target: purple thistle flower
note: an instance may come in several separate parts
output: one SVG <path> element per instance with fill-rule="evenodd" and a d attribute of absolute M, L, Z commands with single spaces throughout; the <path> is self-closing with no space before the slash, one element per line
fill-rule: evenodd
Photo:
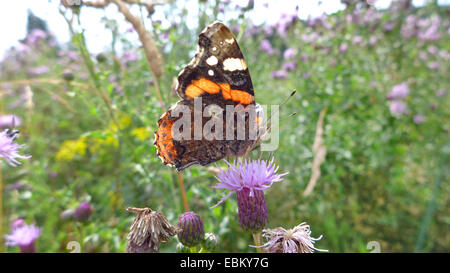
<path fill-rule="evenodd" d="M 0 132 L 0 157 L 4 159 L 8 164 L 14 167 L 15 167 L 21 164 L 20 163 L 17 159 L 18 158 L 23 159 L 27 159 L 31 157 L 32 156 L 26 155 L 23 156 L 18 153 L 18 149 L 22 148 L 25 145 L 20 145 L 14 142 L 15 138 L 16 140 L 17 135 L 12 135 L 10 134 L 8 129 L 7 129 L 2 132 Z"/>
<path fill-rule="evenodd" d="M 389 108 L 391 113 L 391 114 L 396 115 L 398 116 L 403 114 L 406 113 L 407 109 L 406 103 L 400 100 L 395 100 L 393 101 L 392 101 Z"/>
<path fill-rule="evenodd" d="M 289 62 L 284 64 L 283 65 L 283 70 L 290 71 L 292 71 L 296 69 L 296 62 Z"/>
<path fill-rule="evenodd" d="M 362 37 L 360 36 L 355 36 L 352 40 L 352 41 L 354 44 L 358 44 L 362 42 Z"/>
<path fill-rule="evenodd" d="M 121 58 L 124 63 L 132 62 L 137 60 L 138 58 L 137 53 L 133 51 L 129 50 L 125 50 L 127 51 L 124 51 Z"/>
<path fill-rule="evenodd" d="M 339 52 L 342 53 L 346 52 L 348 48 L 347 44 L 346 43 L 342 43 L 339 48 Z"/>
<path fill-rule="evenodd" d="M 400 84 L 393 86 L 393 87 L 390 93 L 387 94 L 387 98 L 390 99 L 402 99 L 406 97 L 409 93 L 410 91 L 407 83 L 400 83 Z"/>
<path fill-rule="evenodd" d="M 92 213 L 92 209 L 90 203 L 88 202 L 83 202 L 79 204 L 74 213 L 74 219 L 81 221 L 83 220 L 87 220 Z"/>
<path fill-rule="evenodd" d="M 430 69 L 435 70 L 440 68 L 440 63 L 436 61 L 429 63 L 428 66 Z"/>
<path fill-rule="evenodd" d="M 392 30 L 395 26 L 396 25 L 392 22 L 388 22 L 385 26 L 384 29 L 387 33 L 388 32 Z"/>
<path fill-rule="evenodd" d="M 203 239 L 205 234 L 204 229 L 204 225 L 199 215 L 191 211 L 183 213 L 180 217 L 178 221 L 177 226 L 181 231 L 177 234 L 179 240 L 183 245 L 188 246 L 194 246 L 199 244 Z"/>
<path fill-rule="evenodd" d="M 214 207 L 219 205 L 232 195 L 232 193 L 240 191 L 246 188 L 250 190 L 250 196 L 254 197 L 254 191 L 258 190 L 263 191 L 269 188 L 273 183 L 282 181 L 282 177 L 288 173 L 276 174 L 278 167 L 273 164 L 274 158 L 269 162 L 262 160 L 246 160 L 243 162 L 238 162 L 230 163 L 226 161 L 228 169 L 219 173 L 216 177 L 220 182 L 212 188 L 230 190 L 230 193 L 217 204 Z"/>
<path fill-rule="evenodd" d="M 16 228 L 12 230 L 11 234 L 5 236 L 6 241 L 4 245 L 10 246 L 14 246 L 18 245 L 22 253 L 32 253 L 36 252 L 35 245 L 35 240 L 41 235 L 41 230 L 37 227 L 33 225 L 26 225 L 26 224 Z"/>
<path fill-rule="evenodd" d="M 438 49 L 437 47 L 433 45 L 434 46 L 429 46 L 427 49 L 427 50 L 429 53 L 434 55 L 434 54 L 438 53 Z"/>
<path fill-rule="evenodd" d="M 33 45 L 35 45 L 40 41 L 46 38 L 47 37 L 47 33 L 40 29 L 33 29 L 26 39 L 28 44 Z"/>
<path fill-rule="evenodd" d="M 292 48 L 289 48 L 285 50 L 283 55 L 285 60 L 295 59 L 297 52 L 297 50 Z"/>
<path fill-rule="evenodd" d="M 233 163 L 226 162 L 228 166 L 228 169 L 220 172 L 216 177 L 219 182 L 212 188 L 221 189 L 226 189 L 230 191 L 227 195 L 218 202 L 214 207 L 218 206 L 231 196 L 235 191 L 237 194 L 239 222 L 244 230 L 254 231 L 262 229 L 267 222 L 268 218 L 267 206 L 264 197 L 263 191 L 269 188 L 273 183 L 281 181 L 283 176 L 288 173 L 277 174 L 278 168 L 273 162 L 273 158 L 268 162 L 261 160 L 246 160 L 242 162 L 236 161 Z"/>
<path fill-rule="evenodd" d="M 285 79 L 289 76 L 288 75 L 287 71 L 283 70 L 277 70 L 279 71 L 274 71 L 271 73 L 271 77 L 275 79 Z"/>
<path fill-rule="evenodd" d="M 25 226 L 26 224 L 25 220 L 21 218 L 14 220 L 11 224 L 11 230 L 13 230 L 20 227 Z"/>
<path fill-rule="evenodd" d="M 33 68 L 30 68 L 28 71 L 28 73 L 32 76 L 36 76 L 48 73 L 50 70 L 48 66 L 43 66 L 45 65 Z"/>
<path fill-rule="evenodd" d="M 11 127 L 19 127 L 22 123 L 22 122 L 21 118 L 15 115 L 9 114 L 10 115 L 6 115 L 0 116 L 0 128 Z"/>
<path fill-rule="evenodd" d="M 269 40 L 265 39 L 263 40 L 262 40 L 260 44 L 259 49 L 269 55 L 273 55 L 274 54 L 274 50 Z"/>
<path fill-rule="evenodd" d="M 419 124 L 423 123 L 425 119 L 425 116 L 421 114 L 418 114 L 414 116 L 413 119 L 414 123 Z"/>

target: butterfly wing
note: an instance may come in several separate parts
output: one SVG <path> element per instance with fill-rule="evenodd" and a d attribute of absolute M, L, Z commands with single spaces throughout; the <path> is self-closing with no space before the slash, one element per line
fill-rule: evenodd
<path fill-rule="evenodd" d="M 247 139 L 239 140 L 209 139 L 203 134 L 200 138 L 176 139 L 173 130 L 177 123 L 183 116 L 173 114 L 173 112 L 181 112 L 181 108 L 188 109 L 188 116 L 183 118 L 191 121 L 191 127 L 182 129 L 189 129 L 190 134 L 195 131 L 194 108 L 194 98 L 202 98 L 201 105 L 202 109 L 214 104 L 225 110 L 227 105 L 235 107 L 239 105 L 246 106 L 255 104 L 253 87 L 248 68 L 241 51 L 234 36 L 226 26 L 219 22 L 214 22 L 199 35 L 198 46 L 198 51 L 190 63 L 179 73 L 176 91 L 181 100 L 162 116 L 158 122 L 158 130 L 155 134 L 155 144 L 157 148 L 158 155 L 162 160 L 164 164 L 175 167 L 180 171 L 194 164 L 206 165 L 228 156 L 242 155 L 253 142 Z M 213 118 L 202 116 L 202 124 L 208 123 Z M 223 126 L 226 126 L 225 113 L 221 117 Z M 245 128 L 248 132 L 249 124 L 248 119 L 246 119 Z M 232 135 L 236 135 L 236 124 Z"/>
<path fill-rule="evenodd" d="M 231 31 L 222 23 L 216 21 L 205 29 L 199 36 L 198 43 L 198 51 L 190 63 L 179 73 L 176 91 L 181 98 L 189 100 L 200 96 L 203 98 L 212 98 L 215 100 L 225 100 L 225 104 L 244 104 L 242 105 L 254 104 L 254 91 L 249 71 L 246 62 L 235 38 Z"/>

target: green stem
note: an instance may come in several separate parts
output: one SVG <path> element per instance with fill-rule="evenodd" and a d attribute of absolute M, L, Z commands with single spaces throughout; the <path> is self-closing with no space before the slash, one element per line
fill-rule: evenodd
<path fill-rule="evenodd" d="M 445 155 L 441 155 L 440 159 L 440 163 L 441 167 L 438 176 L 435 181 L 431 198 L 428 204 L 426 212 L 423 220 L 421 226 L 414 251 L 415 252 L 419 252 L 423 251 L 423 245 L 432 219 L 437 205 L 437 201 L 439 193 L 439 189 L 446 169 L 445 164 L 446 160 L 444 159 Z"/>
<path fill-rule="evenodd" d="M 252 234 L 253 236 L 254 242 L 257 247 L 256 249 L 258 253 L 262 253 L 262 248 L 258 247 L 262 245 L 262 240 L 261 231 L 258 232 L 256 232 Z"/>

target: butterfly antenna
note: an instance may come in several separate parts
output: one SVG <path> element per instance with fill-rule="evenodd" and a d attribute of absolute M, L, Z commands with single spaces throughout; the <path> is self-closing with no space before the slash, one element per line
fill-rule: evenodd
<path fill-rule="evenodd" d="M 275 113 L 279 112 L 279 108 L 286 104 L 290 99 L 292 97 L 296 94 L 297 90 L 295 88 L 291 93 L 279 106 Z M 267 120 L 265 125 L 267 126 L 270 122 L 272 117 L 272 113 L 271 113 Z M 291 113 L 290 117 L 292 115 Z"/>

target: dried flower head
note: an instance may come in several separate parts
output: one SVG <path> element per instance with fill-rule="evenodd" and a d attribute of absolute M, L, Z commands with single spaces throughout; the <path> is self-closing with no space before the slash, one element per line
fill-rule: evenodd
<path fill-rule="evenodd" d="M 311 237 L 310 226 L 303 222 L 292 229 L 287 230 L 281 227 L 279 227 L 272 229 L 267 229 L 263 230 L 263 237 L 269 240 L 269 241 L 260 247 L 264 248 L 266 252 L 273 253 L 312 253 L 315 251 L 328 252 L 328 250 L 324 250 L 318 249 L 314 247 L 315 242 L 321 239 L 323 237 L 315 238 Z"/>
<path fill-rule="evenodd" d="M 127 208 L 127 211 L 137 213 L 137 215 L 130 228 L 130 231 L 127 237 L 128 243 L 126 252 L 131 253 L 155 253 L 159 252 L 159 243 L 168 241 L 172 236 L 176 235 L 180 230 L 170 224 L 164 215 L 149 208 Z"/>

